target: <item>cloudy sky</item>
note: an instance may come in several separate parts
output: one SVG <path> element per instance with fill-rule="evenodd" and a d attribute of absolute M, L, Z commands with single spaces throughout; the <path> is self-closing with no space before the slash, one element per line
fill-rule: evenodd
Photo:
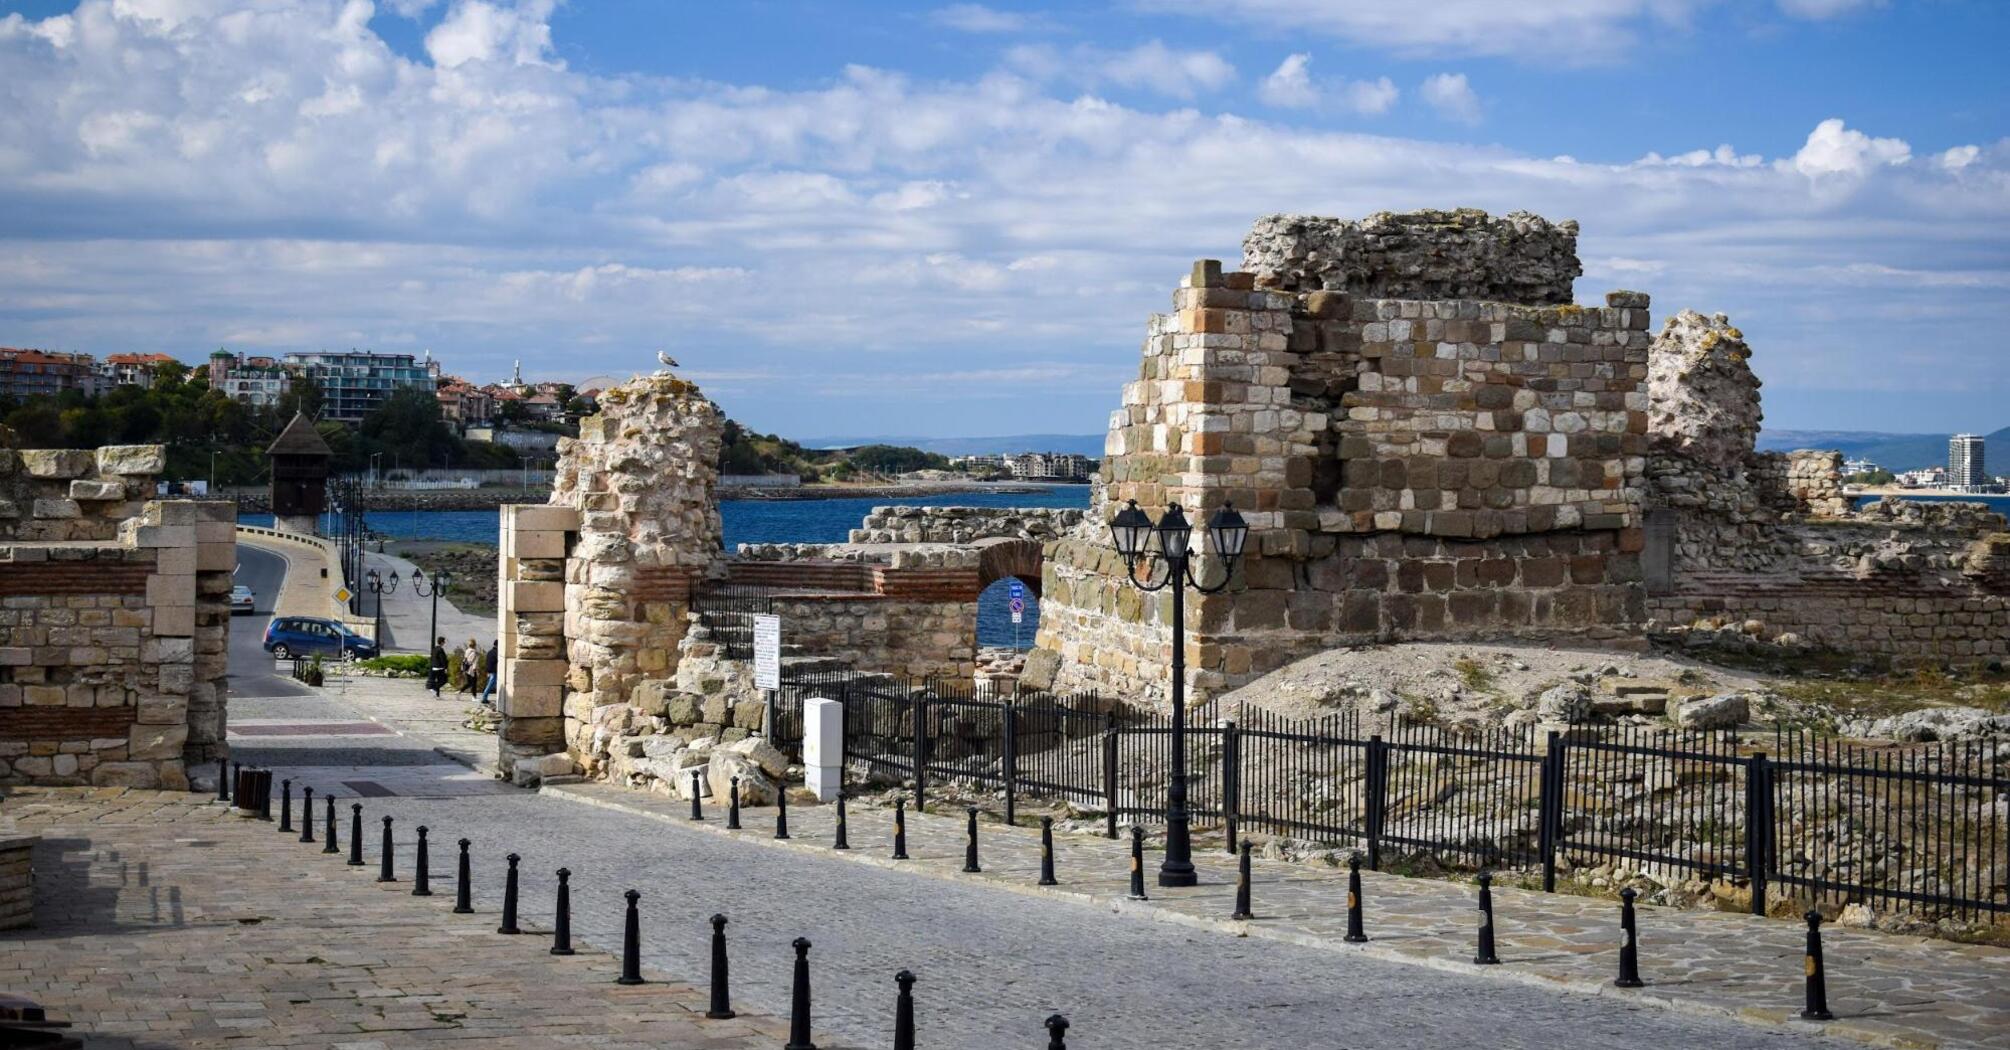
<path fill-rule="evenodd" d="M 1657 310 L 1728 311 L 1754 344 L 1771 427 L 1987 431 L 2010 422 L 2010 76 L 2002 59 L 2010 6 L 1986 0 L 1209 0 L 1085 0 L 1055 5 L 503 0 L 0 0 L 0 344 L 104 352 L 357 348 L 434 353 L 474 379 L 502 378 L 518 357 L 532 374 L 568 378 L 643 370 L 667 347 L 737 419 L 790 435 L 1098 433 L 1134 367 L 1145 324 L 1195 257 L 1235 259 L 1250 219 L 1275 210 L 1357 216 L 1381 209 L 1470 206 L 1580 220 L 1583 301 L 1619 286 L 1652 291 Z"/>

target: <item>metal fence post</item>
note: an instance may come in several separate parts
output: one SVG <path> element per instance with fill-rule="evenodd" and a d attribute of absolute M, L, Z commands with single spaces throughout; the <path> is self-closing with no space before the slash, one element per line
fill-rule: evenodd
<path fill-rule="evenodd" d="M 1118 802 L 1118 756 L 1117 719 L 1114 711 L 1107 713 L 1103 739 L 1104 788 L 1106 812 L 1106 837 L 1113 840 L 1117 838 Z"/>
<path fill-rule="evenodd" d="M 923 698 L 911 699 L 913 718 L 913 776 L 915 783 L 915 803 L 917 811 L 925 811 L 925 783 L 927 740 L 927 700 Z"/>
<path fill-rule="evenodd" d="M 1367 754 L 1367 796 L 1366 800 L 1367 846 L 1367 863 L 1371 870 L 1380 870 L 1380 848 L 1385 816 L 1388 781 L 1388 745 L 1378 733 L 1369 738 Z"/>
<path fill-rule="evenodd" d="M 1226 850 L 1231 854 L 1236 854 L 1238 847 L 1240 789 L 1239 732 L 1236 722 L 1228 721 L 1224 725 L 1223 746 L 1222 779 L 1223 807 L 1226 830 Z"/>
<path fill-rule="evenodd" d="M 1545 892 L 1555 892 L 1557 870 L 1556 863 L 1556 836 L 1562 825 L 1563 787 L 1563 743 L 1557 730 L 1548 732 L 1541 776 L 1538 839 L 1538 844 L 1543 870 L 1543 887 Z"/>
<path fill-rule="evenodd" d="M 1017 711 L 1012 701 L 1007 700 L 1004 705 L 1002 756 L 1003 775 L 1005 796 L 1004 815 L 1005 823 L 1009 826 L 1016 826 L 1016 757 Z"/>
<path fill-rule="evenodd" d="M 1745 809 L 1745 843 L 1746 865 L 1751 893 L 1750 913 L 1763 917 L 1767 911 L 1767 878 L 1772 850 L 1772 766 L 1764 753 L 1754 753 L 1747 765 Z"/>

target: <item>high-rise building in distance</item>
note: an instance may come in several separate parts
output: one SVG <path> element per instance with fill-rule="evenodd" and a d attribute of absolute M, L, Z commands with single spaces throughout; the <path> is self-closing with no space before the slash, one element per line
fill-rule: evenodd
<path fill-rule="evenodd" d="M 1970 434 L 1957 434 L 1950 439 L 1948 474 L 1948 486 L 1961 491 L 1977 491 L 1990 486 L 1991 480 L 1986 470 L 1984 440 L 1981 436 Z"/>

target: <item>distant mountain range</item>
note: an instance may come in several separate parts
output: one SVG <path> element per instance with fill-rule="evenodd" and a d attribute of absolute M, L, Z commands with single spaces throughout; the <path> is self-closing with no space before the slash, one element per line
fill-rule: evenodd
<path fill-rule="evenodd" d="M 1950 434 L 1897 434 L 1877 432 L 1798 430 L 1762 430 L 1757 443 L 1760 450 L 1783 451 L 1797 449 L 1834 449 L 1853 459 L 1866 459 L 1895 472 L 1947 464 Z M 2010 426 L 1985 435 L 1986 452 L 1998 457 L 2010 456 Z"/>
<path fill-rule="evenodd" d="M 821 437 L 797 440 L 806 448 L 852 448 L 864 445 L 877 444 L 911 447 L 947 456 L 1040 452 L 1074 453 L 1098 459 L 1104 454 L 1104 435 L 1026 434 L 990 437 L 954 438 L 936 438 L 905 436 Z"/>

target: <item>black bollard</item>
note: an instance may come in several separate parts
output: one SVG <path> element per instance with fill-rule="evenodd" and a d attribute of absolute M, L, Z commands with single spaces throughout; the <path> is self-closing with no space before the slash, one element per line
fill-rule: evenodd
<path fill-rule="evenodd" d="M 777 785 L 777 810 L 775 830 L 773 837 L 779 840 L 785 840 L 790 838 L 787 821 L 786 783 Z"/>
<path fill-rule="evenodd" d="M 1822 917 L 1818 911 L 1810 910 L 1804 914 L 1808 929 L 1804 962 L 1805 980 L 1805 1005 L 1799 1016 L 1803 1019 L 1824 1021 L 1834 1019 L 1827 1002 L 1825 973 L 1820 928 Z"/>
<path fill-rule="evenodd" d="M 466 837 L 458 840 L 459 852 L 457 879 L 456 902 L 452 912 L 459 914 L 469 914 L 473 912 L 471 905 L 470 864 L 469 850 L 471 843 Z"/>
<path fill-rule="evenodd" d="M 396 882 L 394 871 L 394 847 L 392 827 L 393 818 L 388 815 L 382 818 L 382 830 L 380 854 L 380 873 L 376 881 L 380 883 Z"/>
<path fill-rule="evenodd" d="M 1049 1032 L 1048 1050 L 1066 1050 L 1065 1036 L 1070 1025 L 1066 1018 L 1059 1014 L 1055 1014 L 1046 1019 L 1045 1025 Z"/>
<path fill-rule="evenodd" d="M 422 824 L 417 829 L 414 888 L 412 892 L 413 896 L 431 896 L 428 851 L 428 828 Z"/>
<path fill-rule="evenodd" d="M 270 788 L 273 774 L 268 770 L 260 770 L 255 775 L 257 789 L 258 815 L 260 820 L 269 821 L 273 820 L 270 806 L 271 796 Z"/>
<path fill-rule="evenodd" d="M 962 871 L 966 873 L 975 873 L 980 872 L 978 848 L 978 807 L 970 806 L 967 811 L 966 856 Z"/>
<path fill-rule="evenodd" d="M 281 815 L 278 830 L 283 833 L 289 833 L 293 831 L 292 822 L 292 810 L 290 786 L 290 779 L 282 779 L 282 802 Z"/>
<path fill-rule="evenodd" d="M 1622 931 L 1622 944 L 1620 948 L 1618 977 L 1614 981 L 1615 987 L 1628 988 L 1643 987 L 1643 982 L 1639 975 L 1637 948 L 1637 932 L 1635 907 L 1636 891 L 1629 887 L 1621 891 L 1622 911 L 1621 915 Z"/>
<path fill-rule="evenodd" d="M 228 778 L 227 760 L 219 758 L 218 762 L 217 779 L 218 786 L 217 791 L 217 801 L 224 802 L 230 801 L 230 782 Z"/>
<path fill-rule="evenodd" d="M 327 854 L 336 854 L 340 852 L 337 840 L 336 805 L 334 796 L 326 796 L 324 846 L 322 853 Z"/>
<path fill-rule="evenodd" d="M 1348 920 L 1347 932 L 1343 940 L 1349 943 L 1365 943 L 1368 939 L 1364 931 L 1362 889 L 1360 871 L 1362 859 L 1358 853 L 1349 857 Z"/>
<path fill-rule="evenodd" d="M 549 953 L 553 955 L 566 956 L 575 954 L 570 938 L 569 869 L 561 867 L 557 871 L 558 885 L 556 898 L 554 940 Z"/>
<path fill-rule="evenodd" d="M 1054 870 L 1052 820 L 1051 816 L 1042 816 L 1040 820 L 1041 826 L 1041 867 L 1038 885 L 1047 886 L 1058 885 Z"/>
<path fill-rule="evenodd" d="M 912 987 L 916 979 L 911 972 L 904 969 L 896 973 L 895 980 L 899 989 L 897 999 L 893 1043 L 893 1050 L 915 1050 L 915 1040 Z"/>
<path fill-rule="evenodd" d="M 516 935 L 522 933 L 517 924 L 518 886 L 518 866 L 520 859 L 519 855 L 511 853 L 506 856 L 507 866 L 505 891 L 501 924 L 496 932 L 507 935 Z"/>
<path fill-rule="evenodd" d="M 715 914 L 710 919 L 713 929 L 711 940 L 711 973 L 710 1004 L 705 1017 L 712 1019 L 730 1019 L 737 1016 L 730 1003 L 727 950 L 724 930 L 728 920 L 723 914 Z"/>
<path fill-rule="evenodd" d="M 352 803 L 352 817 L 350 833 L 350 853 L 347 863 L 351 866 L 362 866 L 364 863 L 362 851 L 362 837 L 363 833 L 361 807 L 360 803 Z"/>
<path fill-rule="evenodd" d="M 1236 909 L 1231 918 L 1238 921 L 1246 921 L 1252 919 L 1251 854 L 1251 844 L 1246 839 L 1240 843 Z"/>
<path fill-rule="evenodd" d="M 1143 831 L 1141 826 L 1133 824 L 1130 866 L 1130 885 L 1129 900 L 1146 900 L 1143 867 Z"/>
<path fill-rule="evenodd" d="M 702 821 L 703 817 L 700 793 L 700 772 L 694 768 L 691 772 L 691 808 L 690 819 L 694 821 Z"/>
<path fill-rule="evenodd" d="M 905 797 L 896 797 L 896 808 L 894 826 L 894 838 L 892 859 L 901 860 L 909 859 L 906 847 L 905 814 Z"/>
<path fill-rule="evenodd" d="M 645 982 L 640 974 L 639 923 L 639 891 L 631 889 L 624 893 L 627 904 L 624 927 L 624 938 L 621 974 L 615 983 L 622 985 L 639 985 Z"/>
<path fill-rule="evenodd" d="M 315 842 L 313 827 L 314 821 L 313 798 L 314 794 L 312 786 L 304 786 L 303 791 L 302 818 L 299 833 L 299 841 L 303 843 L 311 843 Z"/>
<path fill-rule="evenodd" d="M 733 776 L 730 781 L 729 798 L 729 816 L 727 828 L 731 830 L 741 830 L 740 811 L 739 776 Z"/>
<path fill-rule="evenodd" d="M 812 944 L 807 938 L 798 937 L 791 943 L 796 955 L 793 974 L 790 1028 L 790 1038 L 784 1050 L 817 1050 L 811 1039 L 811 995 L 807 954 Z"/>
<path fill-rule="evenodd" d="M 834 839 L 832 848 L 836 850 L 850 850 L 847 835 L 847 819 L 845 794 L 840 790 L 835 801 L 835 828 Z"/>
<path fill-rule="evenodd" d="M 1475 964 L 1492 965 L 1500 962 L 1495 953 L 1494 940 L 1494 921 L 1491 888 L 1492 875 L 1490 871 L 1482 870 L 1478 875 L 1480 924 L 1478 930 L 1477 950 L 1474 959 Z"/>

